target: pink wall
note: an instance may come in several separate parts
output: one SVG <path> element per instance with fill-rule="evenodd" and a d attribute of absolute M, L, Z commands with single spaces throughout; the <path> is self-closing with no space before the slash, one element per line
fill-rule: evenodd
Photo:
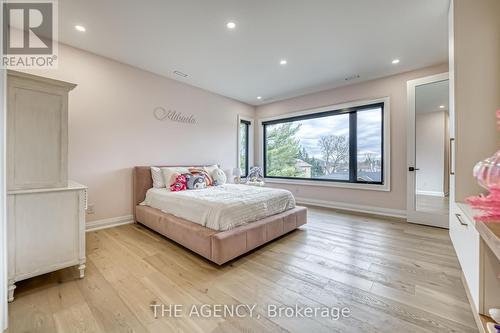
<path fill-rule="evenodd" d="M 237 114 L 254 117 L 254 107 L 163 77 L 102 57 L 77 49 L 62 45 L 59 50 L 59 66 L 58 70 L 34 71 L 30 73 L 79 84 L 70 94 L 69 125 L 69 178 L 89 186 L 89 203 L 95 204 L 95 214 L 86 216 L 89 221 L 106 218 L 126 216 L 132 214 L 132 167 L 138 165 L 172 164 L 176 165 L 220 163 L 224 169 L 236 166 Z M 197 125 L 192 125 L 156 120 L 153 116 L 153 109 L 158 106 L 174 109 L 185 114 L 194 114 L 198 121 Z"/>
<path fill-rule="evenodd" d="M 367 100 L 390 96 L 391 124 L 391 191 L 386 192 L 367 190 L 300 185 L 268 184 L 277 187 L 285 188 L 293 192 L 296 197 L 337 203 L 346 203 L 350 205 L 360 205 L 385 209 L 393 213 L 402 213 L 406 208 L 406 178 L 407 174 L 406 149 L 407 97 L 407 81 L 418 78 L 448 71 L 448 64 L 444 64 L 432 67 L 379 79 L 294 98 L 257 107 L 256 119 L 261 119 L 298 111 L 359 100 Z M 256 134 L 255 143 L 255 161 L 260 160 L 259 141 L 258 134 Z"/>
<path fill-rule="evenodd" d="M 31 73 L 79 84 L 70 94 L 69 129 L 69 173 L 71 179 L 89 186 L 89 203 L 94 204 L 96 213 L 87 217 L 88 221 L 130 215 L 132 197 L 131 170 L 134 165 L 219 163 L 225 168 L 231 168 L 236 165 L 237 115 L 255 118 L 254 107 L 148 72 L 74 48 L 62 45 L 60 49 L 59 70 L 33 71 Z M 280 187 L 290 189 L 297 197 L 379 207 L 398 210 L 405 210 L 406 184 L 406 80 L 447 71 L 447 64 L 430 68 L 295 98 L 258 107 L 257 117 L 263 118 L 316 107 L 356 100 L 389 96 L 391 100 L 391 192 L 384 192 L 298 185 Z M 156 120 L 153 116 L 153 109 L 158 106 L 174 109 L 187 114 L 194 114 L 199 124 L 190 125 Z M 260 152 L 256 143 L 256 158 Z"/>

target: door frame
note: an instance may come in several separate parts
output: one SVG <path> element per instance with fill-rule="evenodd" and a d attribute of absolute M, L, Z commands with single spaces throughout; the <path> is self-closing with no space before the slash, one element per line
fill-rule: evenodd
<path fill-rule="evenodd" d="M 427 76 L 422 78 L 407 81 L 408 116 L 407 123 L 407 203 L 407 221 L 413 223 L 422 224 L 444 228 L 449 228 L 449 220 L 448 215 L 441 215 L 430 213 L 416 211 L 416 171 L 409 171 L 410 167 L 415 167 L 416 159 L 416 143 L 415 120 L 415 95 L 416 87 L 421 85 L 449 80 L 449 72 L 445 72 L 439 74 Z"/>

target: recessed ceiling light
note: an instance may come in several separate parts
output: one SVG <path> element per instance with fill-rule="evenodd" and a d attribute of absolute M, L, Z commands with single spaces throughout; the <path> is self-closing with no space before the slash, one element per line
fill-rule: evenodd
<path fill-rule="evenodd" d="M 236 23 L 234 22 L 228 22 L 226 25 L 228 29 L 234 29 L 236 27 Z"/>
<path fill-rule="evenodd" d="M 445 105 L 440 105 L 439 107 L 440 109 L 444 109 L 445 107 Z"/>
<path fill-rule="evenodd" d="M 86 28 L 83 26 L 79 25 L 75 25 L 75 28 L 77 31 L 84 32 L 86 31 Z"/>
<path fill-rule="evenodd" d="M 184 78 L 188 77 L 188 74 L 186 74 L 182 72 L 176 70 L 174 71 L 173 72 L 173 73 Z"/>
<path fill-rule="evenodd" d="M 393 61 L 392 59 L 392 64 L 397 64 L 401 61 L 398 59 L 394 59 Z"/>
<path fill-rule="evenodd" d="M 282 59 L 280 62 L 280 65 L 286 65 L 287 64 L 287 60 L 286 59 Z"/>
<path fill-rule="evenodd" d="M 260 100 L 263 98 L 261 96 L 257 96 L 257 99 Z"/>
<path fill-rule="evenodd" d="M 349 81 L 354 80 L 360 78 L 360 75 L 358 74 L 354 75 L 352 75 L 345 78 L 345 81 Z"/>

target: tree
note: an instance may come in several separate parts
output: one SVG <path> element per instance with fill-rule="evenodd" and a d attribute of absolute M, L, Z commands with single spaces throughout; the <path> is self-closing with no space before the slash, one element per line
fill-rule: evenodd
<path fill-rule="evenodd" d="M 346 136 L 329 135 L 327 136 L 322 136 L 319 141 L 319 146 L 323 155 L 323 158 L 325 162 L 326 174 L 330 174 L 334 172 L 338 171 L 339 167 L 347 162 L 349 157 L 349 143 Z"/>
<path fill-rule="evenodd" d="M 301 171 L 296 166 L 296 161 L 301 152 L 300 141 L 294 137 L 300 129 L 300 125 L 293 125 L 293 123 L 287 123 L 273 127 L 267 131 L 267 143 L 266 147 L 267 151 L 267 157 L 266 164 L 267 170 L 267 175 L 271 176 L 294 177 L 298 177 L 303 176 Z"/>
<path fill-rule="evenodd" d="M 305 147 L 301 147 L 299 150 L 299 153 L 298 158 L 309 163 L 309 155 Z"/>
<path fill-rule="evenodd" d="M 240 125 L 240 153 L 239 151 L 240 157 L 240 169 L 245 173 L 247 155 L 246 157 L 247 152 L 246 147 L 247 149 L 247 134 L 248 128 L 246 124 L 242 123 Z"/>
<path fill-rule="evenodd" d="M 366 152 L 368 153 L 365 153 L 365 163 L 369 170 L 370 171 L 375 171 L 375 169 L 376 163 L 377 163 L 375 154 L 370 152 Z"/>
<path fill-rule="evenodd" d="M 311 164 L 311 174 L 313 178 L 315 178 L 326 175 L 325 174 L 325 172 L 321 164 L 321 161 L 317 159 L 314 156 L 306 161 L 307 163 Z"/>

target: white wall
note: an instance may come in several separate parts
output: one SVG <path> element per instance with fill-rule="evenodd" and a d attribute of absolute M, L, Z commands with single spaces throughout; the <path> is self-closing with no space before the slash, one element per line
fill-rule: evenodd
<path fill-rule="evenodd" d="M 500 132 L 497 128 L 495 111 L 500 108 L 500 0 L 455 0 L 453 8 L 453 33 L 450 37 L 452 41 L 451 65 L 450 72 L 454 74 L 454 85 L 450 94 L 454 101 L 456 143 L 455 147 L 455 187 L 456 201 L 463 201 L 466 197 L 486 191 L 478 185 L 472 174 L 473 166 L 479 161 L 493 155 L 500 146 Z"/>
<path fill-rule="evenodd" d="M 417 194 L 434 195 L 444 196 L 446 191 L 444 187 L 445 185 L 445 147 L 446 131 L 445 133 L 446 121 L 446 111 L 439 111 L 437 112 L 422 112 L 416 114 L 416 165 L 419 169 L 416 175 L 416 188 Z"/>
<path fill-rule="evenodd" d="M 359 209 L 367 208 L 371 211 L 396 215 L 400 216 L 406 213 L 406 178 L 407 174 L 406 155 L 406 127 L 408 111 L 407 102 L 406 81 L 435 74 L 447 72 L 448 68 L 447 63 L 436 66 L 352 85 L 294 98 L 257 107 L 256 118 L 262 119 L 315 108 L 325 106 L 345 103 L 350 101 L 369 100 L 386 96 L 390 98 L 391 122 L 390 128 L 391 132 L 391 161 L 385 161 L 391 163 L 391 191 L 387 192 L 368 190 L 325 187 L 306 185 L 270 184 L 268 185 L 289 189 L 299 198 L 304 198 L 313 201 L 327 203 L 331 206 Z M 258 144 L 259 137 L 256 130 L 256 151 L 255 160 L 260 161 L 260 148 Z"/>
<path fill-rule="evenodd" d="M 132 167 L 139 165 L 185 165 L 219 163 L 225 168 L 236 167 L 238 115 L 254 118 L 254 107 L 240 102 L 93 54 L 61 44 L 60 49 L 58 70 L 30 71 L 34 74 L 71 82 L 79 85 L 70 93 L 69 104 L 69 178 L 88 186 L 89 203 L 95 204 L 95 214 L 86 216 L 88 221 L 132 215 Z M 195 115 L 198 123 L 194 125 L 155 120 L 152 110 L 158 106 L 174 109 L 183 113 Z"/>

